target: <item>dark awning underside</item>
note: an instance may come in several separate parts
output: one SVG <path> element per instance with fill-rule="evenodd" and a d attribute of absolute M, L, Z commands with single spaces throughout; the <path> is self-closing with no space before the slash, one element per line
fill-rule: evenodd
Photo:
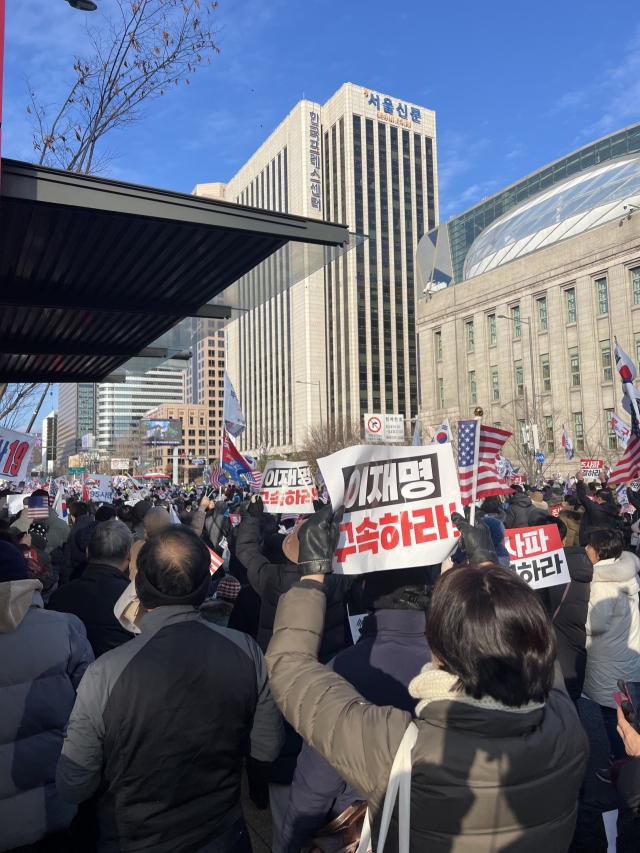
<path fill-rule="evenodd" d="M 206 303 L 289 241 L 337 246 L 349 240 L 346 226 L 236 205 L 230 203 L 81 175 L 3 159 L 0 197 L 0 382 L 52 381 L 57 382 L 100 381 L 187 316 L 213 316 Z"/>

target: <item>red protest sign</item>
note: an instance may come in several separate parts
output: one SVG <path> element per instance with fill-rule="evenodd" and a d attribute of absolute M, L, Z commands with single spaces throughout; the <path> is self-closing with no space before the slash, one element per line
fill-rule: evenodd
<path fill-rule="evenodd" d="M 534 589 L 538 589 L 570 582 L 570 577 L 561 539 L 556 524 L 544 526 L 505 530 L 505 545 L 511 560 L 511 568 L 527 583 Z"/>
<path fill-rule="evenodd" d="M 512 485 L 523 485 L 526 481 L 525 475 L 513 474 L 510 479 Z"/>
<path fill-rule="evenodd" d="M 581 461 L 581 471 L 584 476 L 590 476 L 597 477 L 604 467 L 604 460 L 588 458 L 586 459 L 582 458 Z"/>

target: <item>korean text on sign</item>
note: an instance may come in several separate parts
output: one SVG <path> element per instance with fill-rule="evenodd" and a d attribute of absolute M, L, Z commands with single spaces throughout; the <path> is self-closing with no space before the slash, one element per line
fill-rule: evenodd
<path fill-rule="evenodd" d="M 267 511 L 274 513 L 281 512 L 285 509 L 294 509 L 300 513 L 314 513 L 313 501 L 318 497 L 308 462 L 293 462 L 278 460 L 271 460 L 265 468 L 262 477 L 259 492 Z"/>
<path fill-rule="evenodd" d="M 4 480 L 17 482 L 26 479 L 32 452 L 36 444 L 36 436 L 29 435 L 4 428 L 0 428 L 0 482 Z"/>
<path fill-rule="evenodd" d="M 570 582 L 570 576 L 558 528 L 554 524 L 545 526 L 507 530 L 505 534 L 505 545 L 511 560 L 511 568 L 527 583 L 534 589 L 538 589 Z"/>
<path fill-rule="evenodd" d="M 339 543 L 334 556 L 334 572 L 348 574 L 420 566 L 441 562 L 454 549 L 459 533 L 451 521 L 451 514 L 460 508 L 460 493 L 450 444 L 419 447 L 360 446 L 345 449 L 318 462 L 335 508 L 344 503 L 345 513 L 341 526 Z"/>

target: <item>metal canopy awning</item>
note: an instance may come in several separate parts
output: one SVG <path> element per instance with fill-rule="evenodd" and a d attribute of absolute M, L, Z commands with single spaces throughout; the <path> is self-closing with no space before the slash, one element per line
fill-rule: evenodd
<path fill-rule="evenodd" d="M 0 189 L 0 382 L 61 382 L 100 381 L 127 360 L 138 355 L 183 318 L 220 316 L 211 300 L 290 241 L 333 247 L 348 245 L 349 235 L 346 226 L 158 189 L 144 187 L 3 159 Z"/>

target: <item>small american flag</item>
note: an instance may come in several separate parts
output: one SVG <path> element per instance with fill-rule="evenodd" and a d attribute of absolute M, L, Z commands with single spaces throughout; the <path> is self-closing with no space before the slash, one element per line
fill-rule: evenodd
<path fill-rule="evenodd" d="M 220 488 L 227 483 L 227 478 L 224 471 L 220 465 L 216 463 L 213 467 L 209 476 L 209 485 L 210 485 L 216 488 Z"/>
<path fill-rule="evenodd" d="M 41 495 L 37 496 L 30 496 L 28 499 L 28 511 L 27 515 L 28 519 L 49 518 L 49 507 L 48 496 Z"/>
<path fill-rule="evenodd" d="M 263 472 L 259 471 L 253 471 L 252 474 L 255 490 L 259 490 L 262 480 Z"/>
<path fill-rule="evenodd" d="M 219 556 L 216 552 L 209 548 L 210 556 L 210 571 L 213 575 L 220 567 L 223 563 L 223 558 Z"/>
<path fill-rule="evenodd" d="M 56 495 L 58 491 L 58 485 L 56 480 L 52 480 L 49 489 L 49 493 L 50 497 L 55 498 Z"/>
<path fill-rule="evenodd" d="M 511 493 L 512 491 L 505 481 L 499 476 L 496 463 L 497 455 L 512 433 L 498 428 L 482 425 L 476 420 L 458 421 L 458 467 L 462 505 L 472 504 L 473 475 L 475 463 L 475 446 L 478 428 L 480 430 L 479 439 L 479 450 L 476 499 L 483 499 L 490 496 Z"/>
<path fill-rule="evenodd" d="M 281 516 L 281 522 L 293 520 L 296 524 L 301 516 L 296 513 L 283 513 Z"/>
<path fill-rule="evenodd" d="M 634 413 L 632 408 L 631 419 L 631 435 L 626 449 L 623 455 L 609 477 L 609 482 L 613 485 L 624 483 L 636 477 L 640 474 L 640 430 Z"/>

